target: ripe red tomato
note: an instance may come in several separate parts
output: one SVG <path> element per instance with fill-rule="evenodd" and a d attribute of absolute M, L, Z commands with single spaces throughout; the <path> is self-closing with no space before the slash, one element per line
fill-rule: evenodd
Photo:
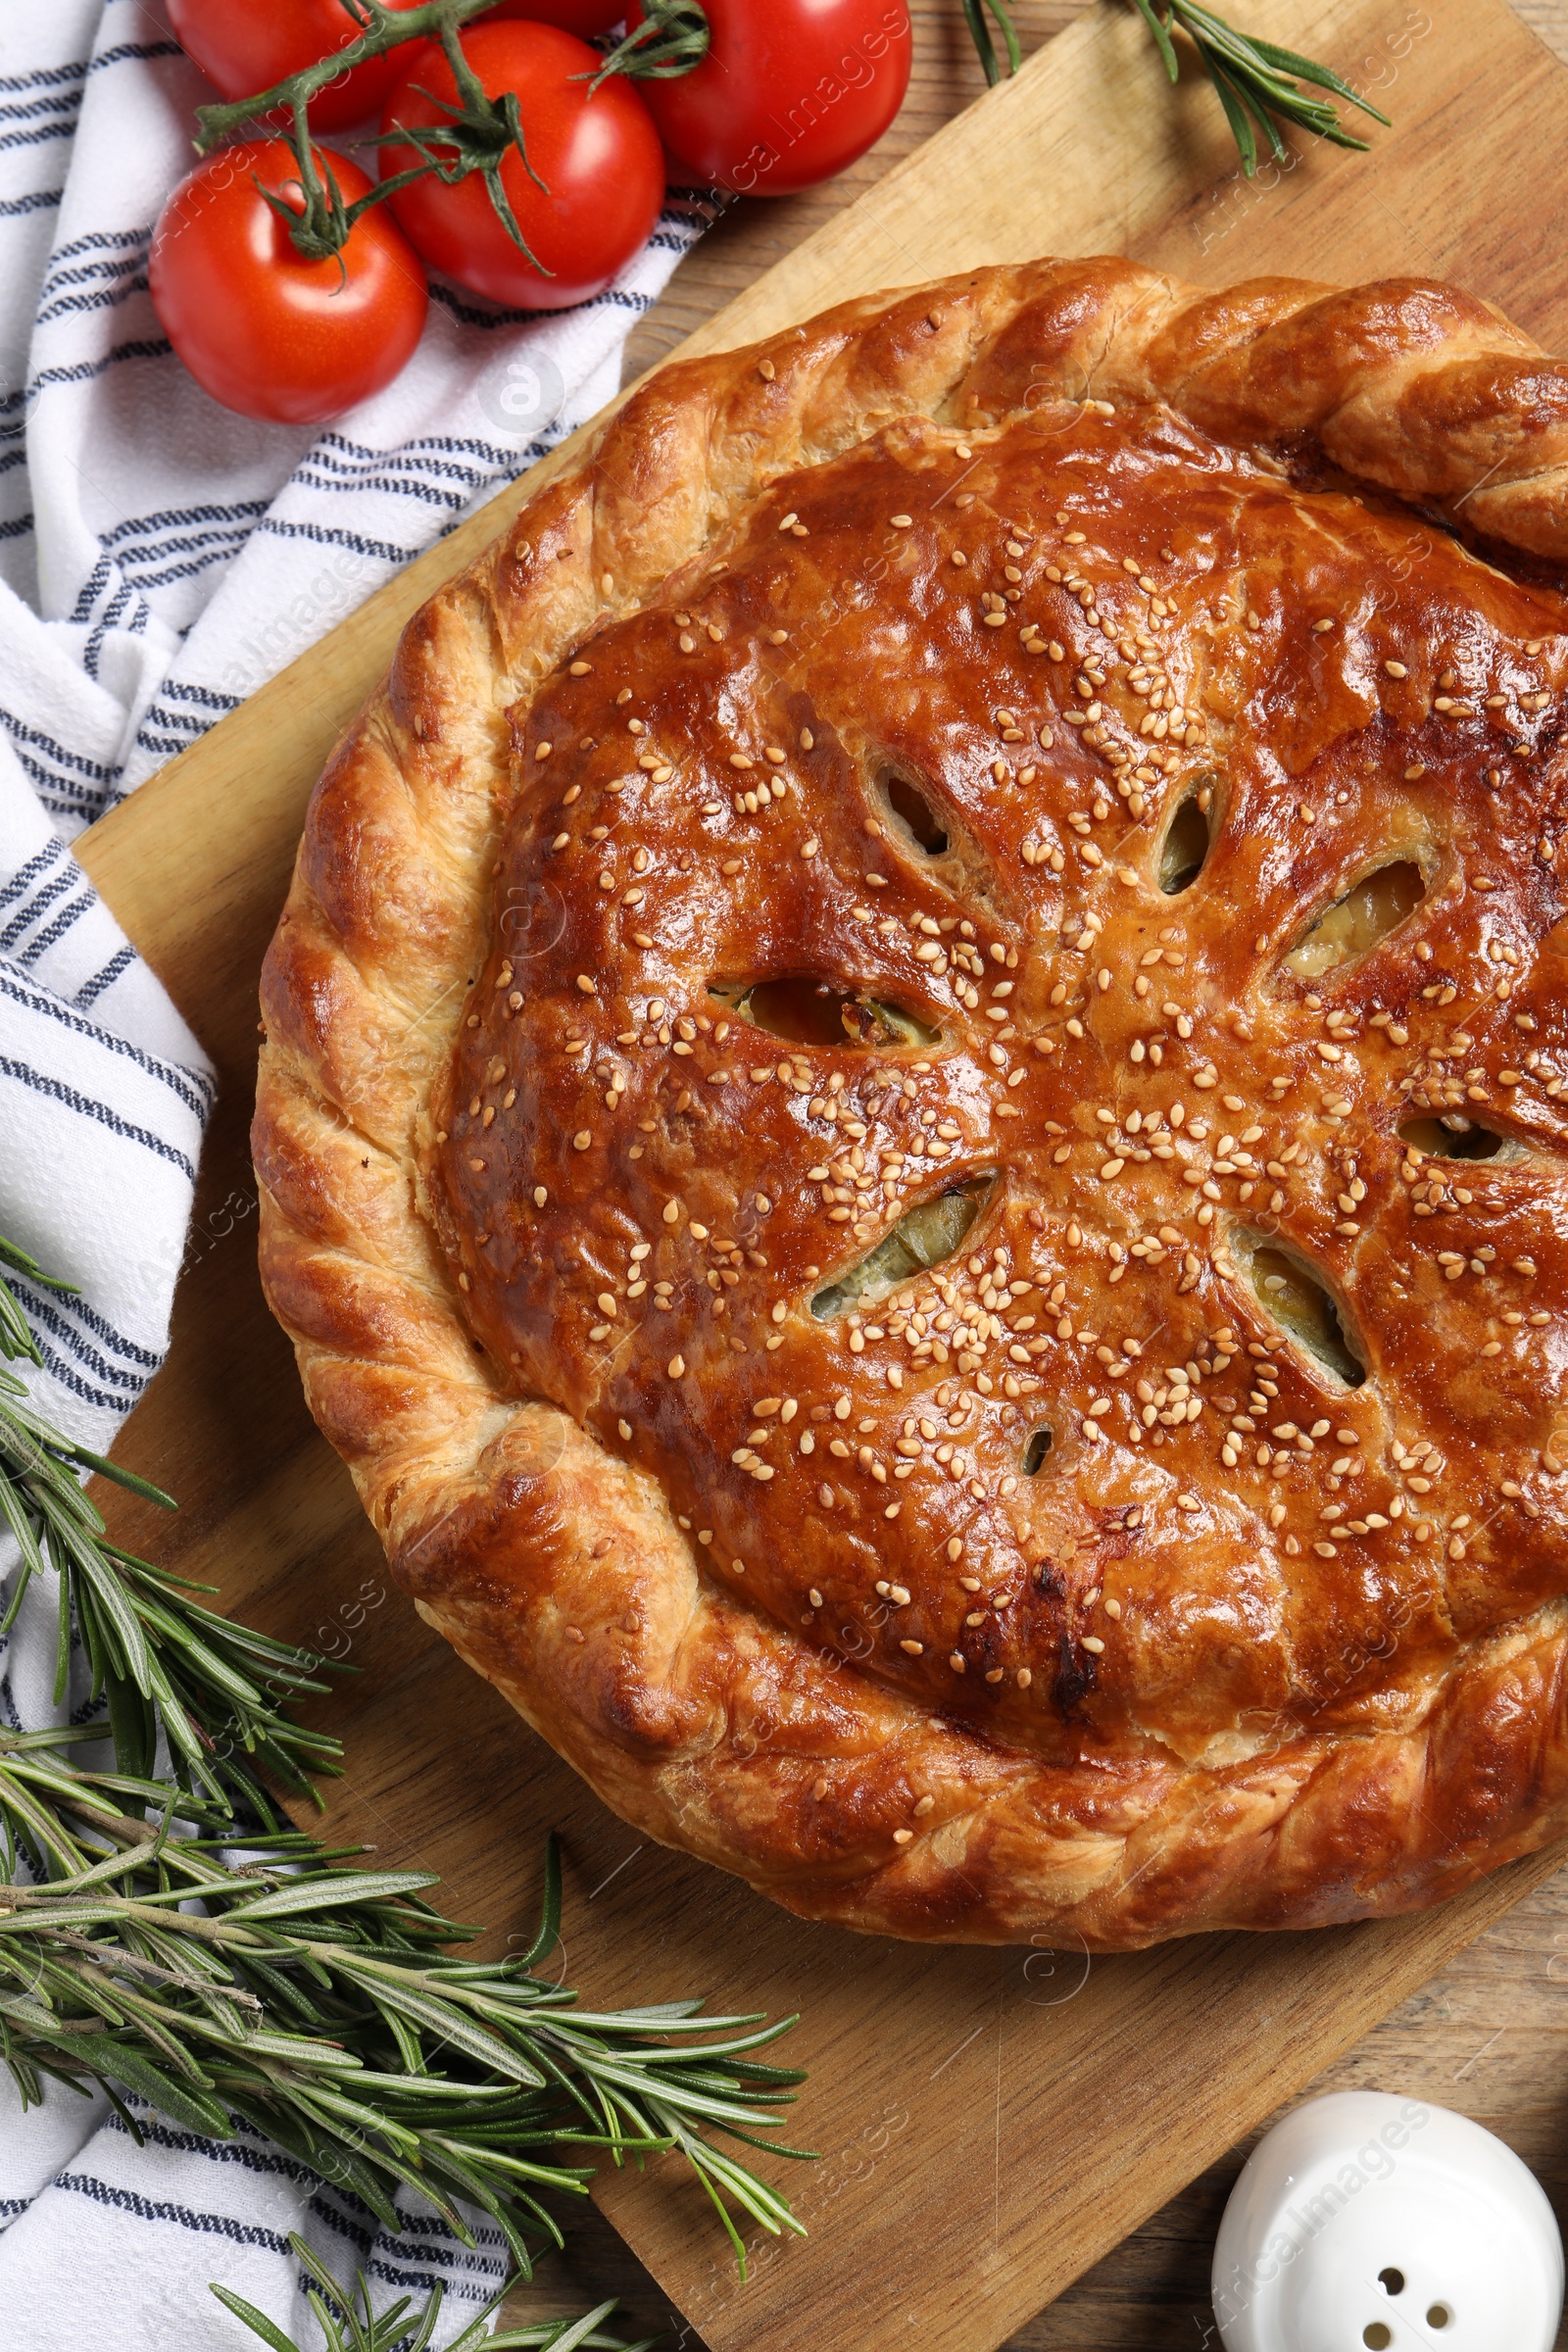
<path fill-rule="evenodd" d="M 710 51 L 699 66 L 686 75 L 638 83 L 667 149 L 698 180 L 745 194 L 785 196 L 838 173 L 873 144 L 897 115 L 907 85 L 912 48 L 906 0 L 704 0 L 711 31 Z M 630 23 L 641 22 L 642 10 L 633 0 Z"/>
<path fill-rule="evenodd" d="M 247 416 L 298 425 L 320 422 L 377 392 L 399 372 L 418 341 L 429 300 L 423 268 L 383 204 L 358 219 L 338 259 L 301 260 L 285 227 L 253 182 L 298 201 L 298 164 L 286 141 L 256 140 L 221 150 L 200 165 L 172 193 L 155 229 L 149 263 L 153 306 L 180 360 L 215 400 Z M 345 202 L 352 202 L 372 184 L 356 165 L 335 153 L 328 159 Z"/>
<path fill-rule="evenodd" d="M 339 0 L 169 0 L 170 21 L 180 45 L 225 100 L 236 100 L 266 90 L 289 74 L 319 61 L 357 37 L 357 28 Z M 376 113 L 401 69 L 404 52 L 396 51 L 357 68 L 319 93 L 308 109 L 313 129 L 326 131 L 354 124 Z M 395 10 L 416 5 L 416 0 L 387 0 Z"/>
<path fill-rule="evenodd" d="M 552 25 L 584 39 L 606 31 L 622 22 L 627 13 L 626 0 L 498 0 L 498 4 L 486 14 L 486 23 L 499 19 L 524 20 Z"/>
<path fill-rule="evenodd" d="M 600 65 L 598 54 L 565 32 L 534 23 L 482 21 L 463 32 L 462 49 L 489 97 L 516 92 L 529 161 L 550 193 L 541 191 L 514 148 L 501 162 L 501 182 L 538 269 L 518 250 L 491 205 L 482 173 L 475 172 L 450 187 L 428 174 L 391 199 L 401 223 L 425 261 L 465 286 L 508 304 L 550 310 L 571 307 L 599 293 L 642 246 L 657 220 L 663 192 L 663 157 L 650 114 L 628 82 L 616 76 L 590 95 L 588 79 Z M 383 112 L 381 166 L 384 175 L 407 168 L 415 152 L 393 136 L 394 125 L 434 125 L 446 120 L 437 101 L 458 102 L 454 78 L 441 48 L 427 44 L 414 52 Z"/>

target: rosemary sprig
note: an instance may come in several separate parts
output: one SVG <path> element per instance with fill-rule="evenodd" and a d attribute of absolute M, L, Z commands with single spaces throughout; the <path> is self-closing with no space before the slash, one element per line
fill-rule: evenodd
<path fill-rule="evenodd" d="M 988 7 L 1001 34 L 1006 54 L 1008 74 L 1016 74 L 1021 64 L 1021 49 L 1006 0 L 962 0 L 964 18 L 982 63 L 988 85 L 993 86 L 1003 77 L 986 11 Z"/>
<path fill-rule="evenodd" d="M 562 2242 L 541 2192 L 586 2193 L 591 2172 L 549 2159 L 553 2147 L 608 2148 L 614 2161 L 678 2148 L 701 2179 L 746 2267 L 729 2202 L 769 2232 L 801 2229 L 782 2195 L 708 2135 L 715 2132 L 770 2154 L 803 2156 L 769 2136 L 801 2075 L 756 2056 L 796 2021 L 702 2016 L 694 2000 L 585 2014 L 574 1992 L 536 1974 L 559 1935 L 561 1880 L 557 1845 L 548 1841 L 542 1922 L 529 1950 L 493 1963 L 451 1953 L 481 1931 L 450 1921 L 423 1899 L 432 1875 L 348 1868 L 365 1848 L 332 1848 L 283 1823 L 259 1774 L 301 1788 L 339 1754 L 336 1743 L 304 1732 L 283 1709 L 296 1693 L 320 1690 L 314 1658 L 201 1607 L 187 1584 L 111 1544 L 74 1471 L 92 1467 L 166 1505 L 161 1492 L 65 1438 L 33 1408 L 18 1377 L 0 1370 L 0 1510 L 20 1544 L 19 1587 L 51 1565 L 60 1571 L 62 1690 L 74 1612 L 111 1720 L 0 1737 L 0 2051 L 26 2104 L 40 2097 L 43 2078 L 104 2086 L 133 2132 L 127 2089 L 195 2131 L 232 2137 L 238 2117 L 360 2197 L 393 2230 L 397 2184 L 417 2186 L 464 2237 L 460 2199 L 488 2211 L 525 2273 L 533 2236 Z M 0 1276 L 0 1349 L 13 1360 L 40 1357 L 21 1300 Z M 117 1769 L 87 1772 L 65 1752 L 78 1741 L 113 1737 Z M 4 1245 L 12 1273 L 44 1280 L 25 1253 Z M 152 1778 L 158 1733 L 168 1743 L 173 1778 Z"/>
<path fill-rule="evenodd" d="M 311 2276 L 306 2297 L 322 2334 L 318 2352 L 427 2352 L 444 2299 L 440 2283 L 420 2312 L 412 2313 L 412 2297 L 404 2297 L 378 2316 L 372 2312 L 365 2274 L 359 2273 L 349 2301 L 344 2303 L 340 2286 L 298 2233 L 290 2232 L 288 2242 L 296 2258 Z M 576 2319 L 546 2320 L 490 2335 L 485 2326 L 504 2296 L 495 2295 L 447 2348 L 447 2352 L 646 2352 L 660 2339 L 646 2336 L 630 2346 L 603 2329 L 618 2306 L 614 2298 Z M 248 2301 L 215 2282 L 210 2291 L 274 2352 L 308 2352 Z"/>
<path fill-rule="evenodd" d="M 1164 0 L 1166 15 L 1161 19 L 1152 0 L 1135 0 L 1158 45 L 1172 84 L 1178 79 L 1179 66 L 1169 28 L 1180 24 L 1194 41 L 1214 85 L 1250 177 L 1256 172 L 1257 150 L 1252 124 L 1262 131 L 1275 161 L 1285 161 L 1288 152 L 1280 133 L 1279 122 L 1292 122 L 1340 147 L 1365 151 L 1369 143 L 1345 127 L 1331 100 L 1316 98 L 1298 85 L 1302 81 L 1333 93 L 1387 127 L 1390 121 L 1332 70 L 1272 43 L 1238 31 L 1196 0 Z"/>
<path fill-rule="evenodd" d="M 1173 85 L 1178 79 L 1180 64 L 1171 29 L 1179 26 L 1193 41 L 1214 86 L 1239 150 L 1247 176 L 1254 175 L 1259 156 L 1254 124 L 1277 162 L 1288 155 L 1279 124 L 1291 122 L 1342 147 L 1364 151 L 1369 143 L 1345 126 L 1332 100 L 1341 99 L 1387 127 L 1390 120 L 1329 68 L 1236 28 L 1197 0 L 1134 0 L 1157 45 Z M 1001 68 L 983 10 L 988 10 L 1004 35 L 1010 73 L 1018 69 L 1019 51 L 1008 0 L 962 0 L 965 17 L 990 84 L 1001 79 Z M 1312 87 L 1333 93 L 1331 99 L 1313 96 Z"/>
<path fill-rule="evenodd" d="M 163 1491 L 59 1432 L 36 1410 L 20 1377 L 0 1368 L 0 1533 L 9 1530 L 22 1553 L 0 1633 L 9 1632 L 30 1581 L 52 1566 L 61 1580 L 55 1701 L 66 1696 L 74 1620 L 90 1665 L 92 1697 L 106 1695 L 121 1766 L 136 1777 L 151 1773 L 161 1731 L 178 1786 L 230 1808 L 238 1801 L 269 1829 L 282 1826 L 261 1775 L 297 1793 L 312 1788 L 312 1775 L 339 1771 L 340 1743 L 325 1735 L 303 1728 L 282 1711 L 285 1703 L 328 1690 L 319 1673 L 330 1662 L 209 1611 L 191 1596 L 210 1590 L 159 1568 L 108 1541 L 104 1518 L 82 1489 L 79 1472 L 89 1470 L 167 1509 L 177 1507 Z M 0 1359 L 42 1362 L 38 1346 L 15 1290 L 0 1276 Z M 71 1286 L 50 1281 L 24 1251 L 0 1237 L 0 1263 L 27 1280 L 72 1297 Z"/>
<path fill-rule="evenodd" d="M 0 1355 L 12 1360 L 24 1359 L 41 1364 L 40 1350 L 20 1302 L 4 1280 L 0 1278 Z M 0 1235 L 0 1267 L 59 1296 L 67 1298 L 78 1296 L 76 1287 L 46 1274 L 35 1259 L 5 1237 Z"/>
<path fill-rule="evenodd" d="M 558 1847 L 549 1840 L 541 1923 L 529 1950 L 498 1961 L 463 1959 L 446 1950 L 481 1933 L 443 1917 L 424 1898 L 432 1874 L 345 1868 L 361 1848 L 329 1849 L 298 1832 L 257 1837 L 239 1861 L 215 1838 L 174 1833 L 172 1790 L 131 1775 L 85 1772 L 64 1754 L 79 1729 L 0 1735 L 0 1801 L 8 1884 L 0 1884 L 0 2050 L 26 2103 L 40 2097 L 42 2077 L 103 2084 L 134 2130 L 121 2094 L 128 2089 L 192 2130 L 227 2138 L 238 2117 L 362 2199 L 392 2230 L 400 2226 L 392 2199 L 399 2182 L 419 2189 L 466 2240 L 460 2198 L 488 2212 L 524 2274 L 538 2239 L 563 2242 L 542 2191 L 585 2195 L 592 2175 L 546 2152 L 574 2145 L 609 2149 L 615 2162 L 678 2147 L 695 2168 L 745 2263 L 726 2198 L 766 2230 L 801 2230 L 783 2195 L 704 2135 L 711 2129 L 772 2155 L 805 2156 L 771 2135 L 801 2075 L 756 2056 L 796 2022 L 702 2015 L 695 2000 L 587 2014 L 573 1990 L 536 1973 L 559 1937 L 561 1883 Z M 15 1865 L 24 1855 L 40 1883 L 20 1883 Z M 156 1824 L 125 1808 L 163 1809 Z"/>

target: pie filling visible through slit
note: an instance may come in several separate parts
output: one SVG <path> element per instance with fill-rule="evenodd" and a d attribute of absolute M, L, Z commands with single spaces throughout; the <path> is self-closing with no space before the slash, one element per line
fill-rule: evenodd
<path fill-rule="evenodd" d="M 485 1383 L 449 1484 L 371 1501 L 420 1605 L 634 1820 L 746 1873 L 799 1909 L 907 1934 L 1009 1936 L 1065 1920 L 1106 1944 L 1216 1924 L 1300 1924 L 1408 1906 L 1561 1826 L 1568 1360 L 1568 992 L 1557 850 L 1568 641 L 1555 574 L 1461 539 L 1288 440 L 1214 438 L 1175 405 L 1125 397 L 985 416 L 888 414 L 830 455 L 775 473 L 633 605 L 574 630 L 515 704 L 473 892 L 473 945 L 404 1124 L 410 1213 L 451 1305 L 450 1383 Z M 533 1398 L 557 1408 L 566 1467 L 517 1470 L 507 1418 Z M 279 1274 L 272 1291 L 326 1394 L 322 1337 Z M 1442 1788 L 1447 1834 L 1421 1845 L 1421 1785 Z M 1488 1774 L 1528 1784 L 1489 1818 Z"/>

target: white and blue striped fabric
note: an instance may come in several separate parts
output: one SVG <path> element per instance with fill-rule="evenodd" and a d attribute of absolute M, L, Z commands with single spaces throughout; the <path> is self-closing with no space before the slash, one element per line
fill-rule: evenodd
<path fill-rule="evenodd" d="M 420 349 L 389 390 L 318 433 L 253 424 L 220 410 L 178 368 L 150 304 L 146 271 L 152 221 L 189 160 L 190 114 L 207 92 L 153 0 L 0 0 L 0 1229 L 81 1292 L 74 1300 L 20 1285 L 46 1357 L 33 1383 L 41 1406 L 81 1441 L 105 1450 L 163 1357 L 212 1082 L 201 1050 L 70 856 L 71 840 L 614 391 L 624 337 L 705 222 L 701 198 L 672 195 L 649 246 L 599 300 L 553 318 L 504 311 L 437 284 Z M 147 2117 L 140 2146 L 103 2102 L 58 2093 L 27 2115 L 0 2071 L 0 2337 L 9 2352 L 78 2352 L 89 2343 L 186 2352 L 255 2343 L 208 2292 L 216 2278 L 314 2342 L 287 2232 L 298 2229 L 341 2278 L 365 2268 L 379 2304 L 443 2279 L 455 2333 L 503 2278 L 504 2248 L 487 2226 L 471 2250 L 416 2202 L 400 2234 L 250 2133 L 214 2143 Z M 92 1712 L 81 1690 L 53 1705 L 54 1597 L 37 1586 L 0 1651 L 0 1724 L 27 1729 Z"/>

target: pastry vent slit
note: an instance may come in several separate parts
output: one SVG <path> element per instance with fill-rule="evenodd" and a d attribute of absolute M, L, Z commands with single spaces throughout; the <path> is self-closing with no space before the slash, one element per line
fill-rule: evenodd
<path fill-rule="evenodd" d="M 1425 895 L 1425 877 L 1413 859 L 1393 860 L 1369 872 L 1317 916 L 1285 958 L 1285 967 L 1299 979 L 1313 981 L 1367 954 L 1411 914 Z"/>
<path fill-rule="evenodd" d="M 1189 890 L 1198 879 L 1208 857 L 1211 844 L 1209 813 L 1212 788 L 1208 784 L 1184 796 L 1175 809 L 1160 848 L 1158 872 L 1159 888 L 1166 895 L 1179 895 Z"/>
<path fill-rule="evenodd" d="M 1434 1117 L 1415 1118 L 1404 1123 L 1397 1129 L 1400 1140 L 1428 1157 L 1474 1162 L 1493 1159 L 1499 1155 L 1522 1156 L 1520 1148 L 1499 1133 L 1453 1113 L 1441 1119 Z"/>
<path fill-rule="evenodd" d="M 925 870 L 933 882 L 973 915 L 977 900 L 997 914 L 998 880 L 989 855 L 965 826 L 961 809 L 950 809 L 940 789 L 887 755 L 872 755 L 868 788 L 870 810 L 889 846 Z"/>
<path fill-rule="evenodd" d="M 937 1043 L 940 1033 L 907 1008 L 865 991 L 845 990 L 831 981 L 805 976 L 788 976 L 757 982 L 711 983 L 710 994 L 760 1031 L 789 1042 L 817 1047 L 858 1047 L 887 1051 L 902 1048 L 928 1049 Z"/>
<path fill-rule="evenodd" d="M 1232 1250 L 1267 1315 L 1338 1384 L 1348 1389 L 1361 1386 L 1367 1378 L 1364 1348 L 1346 1312 L 1309 1263 L 1295 1253 L 1257 1236 L 1238 1233 L 1232 1238 Z"/>
<path fill-rule="evenodd" d="M 817 1319 L 830 1319 L 853 1305 L 874 1303 L 905 1283 L 944 1262 L 959 1250 L 983 1210 L 996 1185 L 995 1173 L 987 1173 L 908 1209 L 896 1226 L 865 1255 L 813 1297 L 810 1310 Z"/>
<path fill-rule="evenodd" d="M 936 858 L 945 855 L 951 847 L 951 835 L 947 823 L 916 784 L 906 774 L 888 768 L 879 778 L 881 789 L 900 831 L 927 858 Z"/>
<path fill-rule="evenodd" d="M 1039 1474 L 1054 1444 L 1054 1432 L 1049 1426 L 1041 1425 L 1031 1432 L 1024 1448 L 1021 1465 L 1024 1475 L 1032 1477 Z"/>

